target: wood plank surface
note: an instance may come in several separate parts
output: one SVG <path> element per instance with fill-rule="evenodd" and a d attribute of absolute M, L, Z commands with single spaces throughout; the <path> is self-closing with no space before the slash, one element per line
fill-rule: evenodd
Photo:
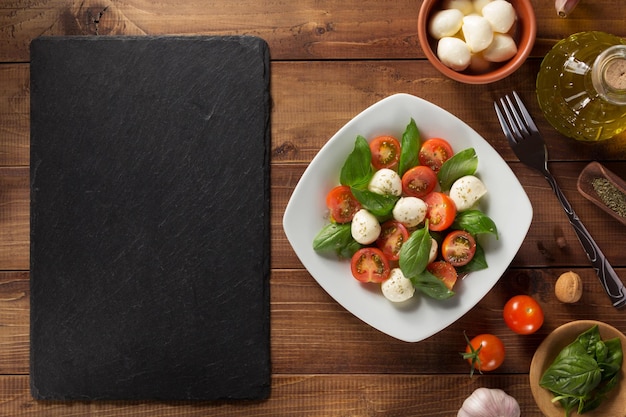
<path fill-rule="evenodd" d="M 622 277 L 626 277 L 626 228 L 579 195 L 576 186 L 577 175 L 589 161 L 598 160 L 626 179 L 626 133 L 601 144 L 584 144 L 560 136 L 542 117 L 534 93 L 534 82 L 544 54 L 556 41 L 581 30 L 602 30 L 625 37 L 626 2 L 621 0 L 581 1 L 570 18 L 557 19 L 553 1 L 532 0 L 537 20 L 537 39 L 530 59 L 512 77 L 486 86 L 463 85 L 444 78 L 425 59 L 417 40 L 416 23 L 421 1 L 397 0 L 244 0 L 240 1 L 58 0 L 8 0 L 0 3 L 0 416 L 295 416 L 455 416 L 464 398 L 479 386 L 502 388 L 520 402 L 523 417 L 541 416 L 530 393 L 527 371 L 535 349 L 552 329 L 573 319 L 600 319 L 626 332 L 626 315 L 611 307 L 548 183 L 539 175 L 519 163 L 508 146 L 493 113 L 493 99 L 516 89 L 527 103 L 545 137 L 550 154 L 550 167 L 573 207 Z M 40 35 L 97 35 L 101 36 L 174 34 L 195 35 L 247 34 L 263 37 L 270 45 L 272 110 L 271 293 L 272 393 L 269 400 L 255 403 L 53 402 L 34 402 L 29 393 L 29 41 Z M 475 307 L 450 327 L 418 344 L 401 342 L 370 328 L 335 302 L 302 267 L 281 229 L 283 212 L 294 188 L 311 159 L 340 127 L 369 105 L 397 91 L 416 95 L 440 106 L 463 120 L 495 147 L 520 179 L 533 205 L 534 219 L 527 236 L 512 264 L 491 292 Z M 507 361 L 494 373 L 469 377 L 469 368 L 457 353 L 464 349 L 463 331 L 470 335 L 489 331 L 501 337 L 507 347 Z M 533 295 L 548 313 L 540 332 L 526 337 L 513 334 L 501 320 L 503 303 L 518 292 Z M 555 300 L 553 284 L 558 276 L 569 269 L 581 274 L 584 284 L 583 299 L 575 305 L 564 305 Z M 557 237 L 567 242 L 564 248 L 557 243 Z"/>

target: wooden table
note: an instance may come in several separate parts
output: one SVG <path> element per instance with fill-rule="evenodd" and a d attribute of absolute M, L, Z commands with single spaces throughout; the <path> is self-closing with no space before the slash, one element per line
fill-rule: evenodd
<path fill-rule="evenodd" d="M 506 143 L 494 114 L 491 101 L 503 94 L 516 89 L 530 107 L 548 143 L 552 169 L 567 197 L 620 275 L 626 279 L 626 229 L 577 193 L 576 176 L 588 162 L 596 159 L 621 176 L 626 178 L 626 134 L 600 144 L 578 143 L 558 135 L 542 117 L 534 96 L 534 81 L 543 55 L 558 40 L 581 30 L 602 30 L 626 37 L 626 4 L 622 0 L 582 1 L 567 20 L 556 17 L 552 1 L 534 0 L 538 31 L 532 56 L 519 71 L 505 80 L 486 86 L 463 85 L 444 78 L 426 61 L 417 41 L 416 24 L 420 0 L 297 0 L 183 1 L 107 0 L 2 1 L 0 13 L 0 416 L 182 416 L 454 416 L 465 398 L 477 387 L 499 387 L 519 400 L 524 417 L 540 416 L 528 383 L 529 364 L 537 346 L 555 327 L 575 319 L 600 319 L 626 332 L 626 313 L 612 308 L 546 180 L 519 163 Z M 38 35 L 245 34 L 264 37 L 271 49 L 272 137 L 272 210 L 271 339 L 273 370 L 271 399 L 262 402 L 189 404 L 105 402 L 36 402 L 29 396 L 29 42 Z M 397 91 L 413 94 L 439 105 L 464 120 L 495 147 L 519 177 L 534 206 L 534 221 L 518 254 L 495 288 L 457 323 L 420 343 L 400 342 L 364 324 L 332 300 L 303 268 L 282 231 L 282 216 L 289 197 L 310 160 L 335 131 L 364 108 Z M 508 355 L 502 367 L 493 373 L 469 377 L 469 367 L 456 353 L 464 349 L 463 333 L 493 332 L 503 339 Z M 516 336 L 504 324 L 501 311 L 508 297 L 521 293 L 533 295 L 545 309 L 546 321 L 540 332 L 530 336 Z M 554 279 L 569 269 L 581 274 L 585 289 L 581 302 L 564 306 L 554 298 Z M 566 242 L 564 248 L 557 244 L 557 237 Z"/>

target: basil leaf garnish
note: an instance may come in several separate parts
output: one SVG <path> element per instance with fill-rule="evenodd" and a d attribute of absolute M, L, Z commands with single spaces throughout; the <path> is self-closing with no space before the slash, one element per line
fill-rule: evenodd
<path fill-rule="evenodd" d="M 475 236 L 475 235 L 488 233 L 493 234 L 498 238 L 497 228 L 493 220 L 480 210 L 473 209 L 461 212 L 458 212 L 451 227 L 457 230 L 464 230 Z"/>
<path fill-rule="evenodd" d="M 399 197 L 388 195 L 383 195 L 372 192 L 368 190 L 361 190 L 353 187 L 351 190 L 356 199 L 361 203 L 362 207 L 366 209 L 375 216 L 380 217 L 388 216 L 392 211 Z"/>
<path fill-rule="evenodd" d="M 406 127 L 401 140 L 401 150 L 398 168 L 398 173 L 401 177 L 407 170 L 419 164 L 419 159 L 420 135 L 416 123 L 412 117 L 410 121 Z"/>
<path fill-rule="evenodd" d="M 322 252 L 334 252 L 339 256 L 343 258 L 350 258 L 361 246 L 353 239 L 351 232 L 351 223 L 340 224 L 334 223 L 330 223 L 325 225 L 322 229 L 316 236 L 313 241 L 313 247 L 315 251 Z"/>
<path fill-rule="evenodd" d="M 442 281 L 427 270 L 424 270 L 422 273 L 410 279 L 415 288 L 432 298 L 439 300 L 443 300 L 452 297 L 455 293 L 446 286 Z"/>
<path fill-rule="evenodd" d="M 467 148 L 455 154 L 450 158 L 444 162 L 439 171 L 437 177 L 442 191 L 448 191 L 456 180 L 466 175 L 472 175 L 476 172 L 478 165 L 478 159 L 474 148 Z"/>
<path fill-rule="evenodd" d="M 426 221 L 426 225 L 421 229 L 414 231 L 406 242 L 402 246 L 399 255 L 399 266 L 404 276 L 410 279 L 419 275 L 424 271 L 428 263 L 431 248 L 432 244 L 430 235 L 428 231 L 428 225 Z"/>
<path fill-rule="evenodd" d="M 371 151 L 368 142 L 363 136 L 359 135 L 356 139 L 354 149 L 347 158 L 342 167 L 340 174 L 340 184 L 356 188 L 365 188 L 373 175 L 373 168 L 371 164 Z"/>

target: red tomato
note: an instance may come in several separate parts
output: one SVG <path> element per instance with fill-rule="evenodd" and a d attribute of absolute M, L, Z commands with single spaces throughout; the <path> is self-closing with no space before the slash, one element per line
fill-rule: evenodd
<path fill-rule="evenodd" d="M 394 168 L 398 163 L 401 150 L 401 146 L 398 140 L 391 136 L 378 136 L 370 142 L 370 148 L 372 156 L 372 164 L 376 170 L 384 168 Z"/>
<path fill-rule="evenodd" d="M 433 231 L 442 231 L 450 227 L 452 224 L 456 215 L 456 207 L 454 202 L 448 195 L 438 192 L 432 192 L 423 198 L 428 207 L 426 217 L 429 221 L 429 229 Z"/>
<path fill-rule="evenodd" d="M 454 230 L 445 237 L 442 243 L 442 257 L 456 267 L 467 265 L 473 259 L 476 249 L 476 243 L 474 237 L 468 232 L 461 230 Z"/>
<path fill-rule="evenodd" d="M 388 260 L 380 249 L 370 247 L 366 247 L 358 250 L 353 256 L 351 262 L 351 270 L 354 277 L 359 281 L 367 283 L 368 282 L 380 283 L 384 281 L 389 277 L 390 269 Z"/>
<path fill-rule="evenodd" d="M 420 164 L 426 166 L 430 167 L 433 171 L 438 172 L 444 162 L 450 158 L 453 154 L 452 146 L 445 140 L 441 138 L 433 138 L 425 141 L 421 147 L 418 156 Z"/>
<path fill-rule="evenodd" d="M 471 375 L 476 368 L 480 372 L 487 371 L 492 371 L 501 366 L 505 358 L 505 350 L 504 345 L 500 339 L 496 336 L 491 334 L 480 334 L 469 341 L 466 335 L 467 345 L 463 358 L 469 362 L 472 368 Z"/>
<path fill-rule="evenodd" d="M 395 261 L 399 259 L 399 255 L 402 245 L 409 238 L 409 234 L 405 226 L 400 222 L 393 220 L 389 220 L 381 225 L 381 231 L 376 243 L 377 245 L 382 251 L 389 261 Z"/>
<path fill-rule="evenodd" d="M 544 319 L 543 311 L 540 305 L 531 297 L 527 295 L 518 295 L 511 298 L 504 306 L 503 314 L 505 322 L 510 329 L 519 334 L 526 335 L 534 333 L 542 326 Z"/>
<path fill-rule="evenodd" d="M 355 213 L 361 209 L 361 205 L 351 192 L 350 187 L 346 186 L 337 186 L 329 192 L 326 198 L 326 205 L 330 211 L 331 221 L 335 221 L 337 223 L 347 223 L 352 221 Z"/>
<path fill-rule="evenodd" d="M 406 171 L 402 177 L 402 189 L 405 194 L 413 197 L 422 198 L 434 190 L 437 184 L 438 179 L 436 174 L 433 170 L 426 166 L 418 165 Z"/>
<path fill-rule="evenodd" d="M 443 281 L 443 282 L 450 291 L 451 291 L 457 280 L 457 272 L 453 266 L 449 262 L 445 261 L 436 261 L 427 265 L 426 269 L 431 273 L 438 278 Z"/>

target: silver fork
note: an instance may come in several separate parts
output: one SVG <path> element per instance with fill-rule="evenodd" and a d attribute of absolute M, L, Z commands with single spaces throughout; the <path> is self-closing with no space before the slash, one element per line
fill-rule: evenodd
<path fill-rule="evenodd" d="M 503 131 L 512 149 L 522 163 L 538 171 L 546 178 L 566 213 L 584 250 L 587 255 L 614 307 L 619 308 L 626 305 L 626 295 L 623 283 L 583 224 L 574 211 L 549 170 L 547 164 L 548 157 L 547 148 L 541 135 L 530 115 L 517 93 L 513 91 L 513 99 L 509 94 L 494 103 L 495 110 Z"/>

